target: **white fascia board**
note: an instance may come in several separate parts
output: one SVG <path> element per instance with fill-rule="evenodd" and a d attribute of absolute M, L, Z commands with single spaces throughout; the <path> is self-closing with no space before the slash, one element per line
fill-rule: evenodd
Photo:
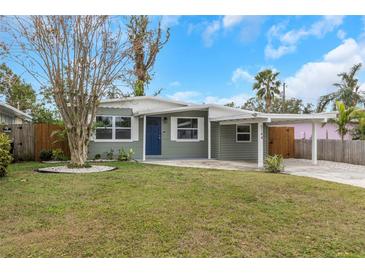
<path fill-rule="evenodd" d="M 138 112 L 133 115 L 139 116 L 140 115 L 153 115 L 162 114 L 175 113 L 187 111 L 196 110 L 208 110 L 208 107 L 207 107 L 203 105 L 201 106 L 191 106 L 175 108 L 161 110 L 157 110 Z"/>
<path fill-rule="evenodd" d="M 336 118 L 336 113 L 327 113 L 305 114 L 275 114 L 257 113 L 254 113 L 250 114 L 242 115 L 226 116 L 214 118 L 210 119 L 213 121 L 221 121 L 249 119 L 262 118 L 267 119 L 270 121 L 275 122 L 275 120 L 281 120 L 279 121 L 285 120 L 289 121 L 298 120 L 324 120 Z"/>

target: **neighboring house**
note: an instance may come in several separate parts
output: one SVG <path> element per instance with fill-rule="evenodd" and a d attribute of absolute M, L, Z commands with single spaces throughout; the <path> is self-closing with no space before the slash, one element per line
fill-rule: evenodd
<path fill-rule="evenodd" d="M 334 124 L 329 123 L 321 125 L 317 125 L 317 138 L 320 139 L 324 139 L 341 140 L 341 138 L 337 131 L 337 126 Z M 310 140 L 312 136 L 312 125 L 308 123 L 299 124 L 285 125 L 280 125 L 283 126 L 294 127 L 294 138 L 298 140 L 303 139 Z M 350 140 L 352 139 L 351 134 L 347 134 L 345 137 L 345 140 Z M 350 125 L 349 128 L 350 128 L 354 127 Z"/>
<path fill-rule="evenodd" d="M 93 158 L 97 153 L 104 157 L 111 149 L 116 156 L 121 148 L 128 150 L 132 148 L 135 153 L 134 157 L 139 160 L 158 159 L 184 159 L 201 158 L 227 160 L 249 160 L 256 161 L 259 167 L 263 167 L 263 161 L 268 149 L 268 126 L 271 125 L 304 122 L 318 124 L 325 122 L 330 118 L 334 118 L 335 114 L 330 113 L 308 114 L 268 114 L 211 104 L 194 104 L 170 100 L 157 97 L 144 96 L 142 97 L 133 97 L 105 100 L 101 102 L 97 110 L 96 123 L 97 127 L 89 148 L 89 157 Z M 313 160 L 316 164 L 316 153 L 313 153 Z M 317 142 L 313 142 L 315 150 Z"/>
<path fill-rule="evenodd" d="M 29 115 L 5 103 L 1 102 L 0 103 L 0 122 L 2 125 L 15 124 L 21 124 L 32 121 L 32 117 Z"/>

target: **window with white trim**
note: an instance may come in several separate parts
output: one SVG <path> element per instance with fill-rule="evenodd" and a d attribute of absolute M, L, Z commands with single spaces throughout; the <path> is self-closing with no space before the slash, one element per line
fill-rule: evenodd
<path fill-rule="evenodd" d="M 198 118 L 177 118 L 177 139 L 180 140 L 198 140 Z"/>
<path fill-rule="evenodd" d="M 100 115 L 96 115 L 96 121 L 95 140 L 131 140 L 131 117 L 116 116 Z"/>
<path fill-rule="evenodd" d="M 245 124 L 247 125 L 236 125 L 236 142 L 251 142 L 251 125 L 249 124 Z"/>

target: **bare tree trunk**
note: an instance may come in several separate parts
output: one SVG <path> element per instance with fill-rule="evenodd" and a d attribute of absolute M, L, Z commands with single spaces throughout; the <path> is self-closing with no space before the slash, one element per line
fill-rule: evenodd
<path fill-rule="evenodd" d="M 76 166 L 84 166 L 87 159 L 88 149 L 89 139 L 90 139 L 87 133 L 83 130 L 73 128 L 73 129 L 69 130 L 67 135 L 68 139 L 69 146 L 71 158 L 71 163 Z"/>
<path fill-rule="evenodd" d="M 269 113 L 271 112 L 271 97 L 267 96 L 266 97 L 266 112 Z"/>

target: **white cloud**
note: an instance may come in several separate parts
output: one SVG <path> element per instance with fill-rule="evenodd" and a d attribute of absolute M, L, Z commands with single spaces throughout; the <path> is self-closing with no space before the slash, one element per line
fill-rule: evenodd
<path fill-rule="evenodd" d="M 247 93 L 242 92 L 242 93 L 228 97 L 212 96 L 204 96 L 204 93 L 196 91 L 180 91 L 166 96 L 169 98 L 175 100 L 188 102 L 200 104 L 200 103 L 204 103 L 208 104 L 212 103 L 222 105 L 233 102 L 235 103 L 235 105 L 239 106 L 243 105 L 246 100 L 250 98 L 250 95 Z"/>
<path fill-rule="evenodd" d="M 233 71 L 233 72 L 231 80 L 233 83 L 237 83 L 239 81 L 252 82 L 254 78 L 248 71 L 241 68 L 238 68 Z"/>
<path fill-rule="evenodd" d="M 168 98 L 179 101 L 193 102 L 197 102 L 197 101 L 201 95 L 201 93 L 196 91 L 178 91 L 180 92 L 175 92 L 175 93 L 171 95 L 167 95 Z"/>
<path fill-rule="evenodd" d="M 282 24 L 275 25 L 270 28 L 267 34 L 268 38 L 268 43 L 265 49 L 265 56 L 268 58 L 275 59 L 279 58 L 284 55 L 291 53 L 295 51 L 299 42 L 303 39 L 308 37 L 313 36 L 317 38 L 321 38 L 325 35 L 341 25 L 343 21 L 344 16 L 323 16 L 322 19 L 314 23 L 307 28 L 294 29 L 283 33 L 283 31 L 286 27 L 286 24 L 280 23 Z M 279 45 L 275 46 L 273 45 L 275 40 L 278 40 Z"/>
<path fill-rule="evenodd" d="M 202 34 L 202 36 L 205 46 L 209 47 L 213 45 L 213 42 L 217 32 L 220 30 L 221 26 L 221 24 L 219 20 L 215 20 L 209 24 L 205 29 Z"/>
<path fill-rule="evenodd" d="M 161 28 L 163 29 L 167 29 L 167 28 L 175 26 L 179 24 L 179 21 L 181 16 L 162 16 L 161 23 Z"/>
<path fill-rule="evenodd" d="M 225 16 L 224 15 L 222 22 L 223 20 L 223 27 L 226 28 L 230 28 L 234 26 L 239 24 L 244 18 L 246 16 L 241 16 L 233 15 L 235 16 L 229 15 Z"/>
<path fill-rule="evenodd" d="M 181 86 L 181 83 L 178 81 L 174 81 L 168 84 L 170 85 L 168 86 L 175 87 Z"/>
<path fill-rule="evenodd" d="M 337 36 L 340 40 L 344 40 L 345 39 L 347 34 L 346 33 L 344 30 L 340 29 L 339 31 L 338 29 Z"/>
<path fill-rule="evenodd" d="M 208 23 L 206 21 L 199 24 L 189 24 L 188 29 L 188 34 L 190 34 L 196 30 L 200 30 L 203 25 L 204 27 L 202 32 L 202 36 L 205 46 L 209 47 L 213 45 L 214 40 L 216 39 L 218 35 L 230 30 L 235 27 L 239 26 L 239 39 L 243 42 L 251 42 L 255 40 L 260 34 L 260 30 L 265 18 L 264 16 L 224 16 L 217 19 Z"/>
<path fill-rule="evenodd" d="M 248 94 L 242 92 L 242 94 L 235 95 L 230 97 L 224 97 L 212 96 L 208 96 L 204 98 L 204 103 L 208 103 L 206 104 L 212 103 L 222 105 L 224 105 L 228 103 L 234 102 L 236 106 L 242 106 L 246 100 L 250 97 Z"/>
<path fill-rule="evenodd" d="M 316 103 L 319 97 L 320 96 L 328 93 L 334 91 L 333 83 L 338 82 L 338 78 L 337 74 L 349 70 L 354 64 L 365 61 L 365 46 L 352 39 L 346 39 L 343 43 L 323 56 L 323 60 L 316 62 L 310 62 L 305 64 L 292 76 L 285 80 L 288 86 L 287 91 L 288 96 L 300 98 L 306 101 Z"/>

